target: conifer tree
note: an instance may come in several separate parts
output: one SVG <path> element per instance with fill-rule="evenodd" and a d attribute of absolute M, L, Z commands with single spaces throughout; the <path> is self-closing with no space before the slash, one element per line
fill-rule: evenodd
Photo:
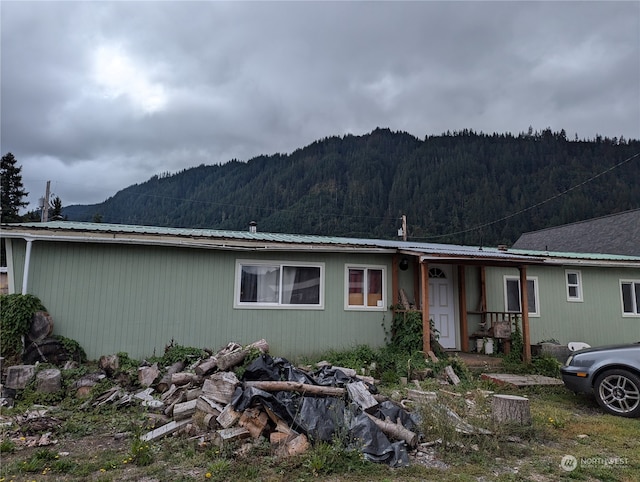
<path fill-rule="evenodd" d="M 19 213 L 20 208 L 27 206 L 28 204 L 24 199 L 28 194 L 24 189 L 21 172 L 22 166 L 16 166 L 17 160 L 10 152 L 2 157 L 0 168 L 0 195 L 1 199 L 0 222 L 5 223 L 18 222 L 22 220 L 22 216 Z"/>

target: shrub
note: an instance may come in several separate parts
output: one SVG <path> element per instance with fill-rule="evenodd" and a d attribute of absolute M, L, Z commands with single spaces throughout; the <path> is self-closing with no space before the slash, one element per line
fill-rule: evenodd
<path fill-rule="evenodd" d="M 46 310 L 39 299 L 33 295 L 11 294 L 9 295 L 0 295 L 0 326 L 2 334 L 0 342 L 0 352 L 3 357 L 19 357 L 23 348 L 23 338 L 29 331 L 34 312 Z"/>

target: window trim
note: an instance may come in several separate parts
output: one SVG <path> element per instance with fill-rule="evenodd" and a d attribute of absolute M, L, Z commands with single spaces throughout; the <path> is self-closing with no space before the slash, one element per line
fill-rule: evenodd
<path fill-rule="evenodd" d="M 508 304 L 507 281 L 512 281 L 514 280 L 518 282 L 518 301 L 520 304 L 521 296 L 521 292 L 520 277 L 516 275 L 503 275 L 504 312 L 517 313 L 517 311 L 510 311 L 508 308 Z M 538 277 L 536 276 L 527 277 L 527 282 L 532 281 L 535 300 L 536 312 L 528 312 L 528 317 L 540 317 L 541 310 L 540 306 L 540 302 L 538 282 Z"/>
<path fill-rule="evenodd" d="M 565 269 L 565 279 L 567 298 L 567 302 L 583 302 L 583 286 L 581 274 L 581 270 L 575 270 Z M 569 282 L 569 274 L 575 274 L 577 278 L 577 283 L 573 284 Z M 574 286 L 577 290 L 577 296 L 570 296 L 570 288 Z"/>
<path fill-rule="evenodd" d="M 307 310 L 324 310 L 325 302 L 325 263 L 321 262 L 310 262 L 298 261 L 276 260 L 236 259 L 235 271 L 233 307 L 236 309 L 264 309 Z M 242 270 L 242 265 L 257 266 L 277 266 L 280 270 L 280 286 L 279 293 L 281 298 L 282 294 L 282 282 L 283 278 L 282 273 L 284 267 L 307 267 L 320 269 L 319 294 L 319 304 L 284 304 L 279 301 L 275 303 L 245 302 L 240 301 L 241 290 Z"/>
<path fill-rule="evenodd" d="M 640 297 L 636 296 L 631 300 L 635 306 L 635 312 L 624 312 L 624 294 L 622 288 L 624 284 L 631 284 L 632 288 L 632 295 L 636 292 L 633 285 L 640 285 L 640 279 L 619 279 L 620 292 L 620 296 L 622 315 L 623 317 L 636 318 L 640 317 Z"/>
<path fill-rule="evenodd" d="M 357 264 L 353 264 L 345 264 L 344 273 L 344 311 L 387 311 L 387 284 L 386 265 Z M 382 298 L 380 306 L 354 305 L 349 304 L 349 269 L 361 269 L 365 271 L 364 281 L 365 280 L 364 292 L 367 293 L 367 287 L 366 283 L 368 279 L 367 272 L 369 269 L 374 270 L 381 270 L 382 274 Z"/>

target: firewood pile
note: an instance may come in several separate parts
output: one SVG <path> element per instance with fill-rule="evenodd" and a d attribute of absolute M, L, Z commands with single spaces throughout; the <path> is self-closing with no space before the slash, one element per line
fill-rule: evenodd
<path fill-rule="evenodd" d="M 140 436 L 143 441 L 154 441 L 173 434 L 179 434 L 197 439 L 203 444 L 211 443 L 220 446 L 238 442 L 252 444 L 266 438 L 277 455 L 286 456 L 304 453 L 312 444 L 321 441 L 330 442 L 340 437 L 354 448 L 361 450 L 367 459 L 395 466 L 406 465 L 408 461 L 407 449 L 414 449 L 418 443 L 417 424 L 412 415 L 401 406 L 378 394 L 372 378 L 357 375 L 355 370 L 323 364 L 314 372 L 295 367 L 283 358 L 273 358 L 268 354 L 269 346 L 263 339 L 244 347 L 232 342 L 218 352 L 187 367 L 181 362 L 162 369 L 156 365 L 139 367 L 138 382 L 144 389 L 134 394 L 116 386 L 85 403 L 98 407 L 109 404 L 117 406 L 138 403 L 148 408 L 158 421 L 158 427 Z M 100 366 L 108 377 L 118 372 L 118 360 L 116 355 L 100 358 Z M 232 370 L 240 365 L 251 352 L 259 351 L 260 355 L 248 365 L 240 380 Z M 99 379 L 94 375 L 77 381 L 75 385 L 79 395 Z"/>

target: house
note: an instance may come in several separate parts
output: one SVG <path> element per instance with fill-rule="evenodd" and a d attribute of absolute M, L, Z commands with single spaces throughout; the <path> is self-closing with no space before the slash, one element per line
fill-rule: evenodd
<path fill-rule="evenodd" d="M 634 256 L 640 256 L 640 208 L 619 213 L 550 228 L 532 232 L 525 233 L 514 243 L 513 248 L 518 249 L 530 249 L 542 251 L 614 254 Z"/>
<path fill-rule="evenodd" d="M 56 333 L 77 340 L 91 358 L 123 351 L 137 358 L 162 353 L 168 343 L 217 349 L 231 341 L 246 344 L 261 338 L 267 339 L 274 353 L 290 357 L 333 349 L 348 349 L 360 344 L 382 346 L 393 314 L 415 309 L 421 313 L 425 333 L 432 319 L 442 346 L 449 349 L 470 351 L 483 322 L 492 323 L 519 317 L 525 343 L 524 356 L 530 358 L 530 344 L 552 338 L 564 342 L 580 340 L 595 345 L 640 339 L 640 256 L 559 253 L 397 241 L 267 233 L 252 231 L 220 231 L 55 221 L 50 223 L 2 224 L 2 236 L 6 239 L 10 293 L 28 293 L 38 296 L 53 316 Z M 424 351 L 430 350 L 430 337 L 424 337 Z M 410 306 L 398 307 L 405 295 Z"/>

